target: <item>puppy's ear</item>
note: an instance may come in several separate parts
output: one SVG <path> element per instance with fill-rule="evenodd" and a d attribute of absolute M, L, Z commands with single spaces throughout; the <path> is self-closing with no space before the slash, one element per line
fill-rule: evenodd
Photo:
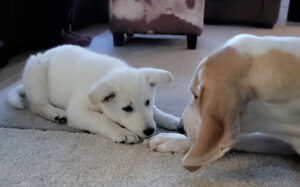
<path fill-rule="evenodd" d="M 112 100 L 116 95 L 116 91 L 112 85 L 110 85 L 109 81 L 105 80 L 101 80 L 97 82 L 91 87 L 91 88 L 88 93 L 88 97 L 91 103 L 93 104 L 97 104 L 101 102 L 108 102 Z"/>
<path fill-rule="evenodd" d="M 185 156 L 183 162 L 184 167 L 191 171 L 196 169 L 207 163 L 214 161 L 221 157 L 228 151 L 232 148 L 236 140 L 238 133 L 237 121 L 238 113 L 238 108 L 237 95 L 231 91 L 227 91 L 224 89 L 219 89 L 212 92 L 208 92 L 204 93 L 203 99 L 202 108 L 200 112 L 202 121 L 200 130 L 197 135 L 197 139 L 193 145 Z"/>
<path fill-rule="evenodd" d="M 168 83 L 172 81 L 173 79 L 173 78 L 170 72 L 162 69 L 150 68 L 141 68 L 139 71 L 144 75 L 147 81 L 150 85 L 151 86 L 156 86 L 157 84 L 164 83 Z"/>

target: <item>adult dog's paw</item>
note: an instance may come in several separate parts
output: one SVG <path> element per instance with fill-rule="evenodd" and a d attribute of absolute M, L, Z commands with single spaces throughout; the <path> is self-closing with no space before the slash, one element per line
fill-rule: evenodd
<path fill-rule="evenodd" d="M 180 134 L 174 133 L 161 133 L 149 139 L 147 139 L 142 143 L 144 144 L 153 151 L 162 152 L 168 152 L 172 153 L 177 152 L 184 152 L 189 148 L 190 144 L 190 142 L 186 136 Z"/>
<path fill-rule="evenodd" d="M 117 135 L 114 139 L 116 143 L 127 144 L 132 144 L 139 143 L 141 139 L 140 138 L 138 135 L 132 132 L 125 129 L 122 129 Z"/>

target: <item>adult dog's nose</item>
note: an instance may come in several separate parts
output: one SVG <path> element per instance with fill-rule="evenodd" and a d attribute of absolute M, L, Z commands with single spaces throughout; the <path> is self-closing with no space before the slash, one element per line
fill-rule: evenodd
<path fill-rule="evenodd" d="M 153 134 L 155 130 L 155 129 L 151 127 L 146 129 L 142 132 L 146 135 L 149 136 Z"/>
<path fill-rule="evenodd" d="M 183 120 L 182 118 L 179 123 L 177 128 L 177 132 L 179 132 L 181 134 L 187 135 L 186 134 L 184 127 Z"/>

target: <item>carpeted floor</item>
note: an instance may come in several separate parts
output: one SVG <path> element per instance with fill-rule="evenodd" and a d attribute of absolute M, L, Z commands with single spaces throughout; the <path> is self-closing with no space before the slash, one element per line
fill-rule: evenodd
<path fill-rule="evenodd" d="M 201 169 L 194 173 L 190 173 L 180 166 L 181 154 L 164 154 L 155 152 L 151 152 L 142 145 L 134 145 L 132 146 L 115 144 L 108 140 L 99 136 L 88 134 L 57 131 L 19 130 L 18 129 L 2 128 L 0 131 L 0 182 L 0 186 L 94 186 L 153 186 L 157 187 L 174 186 L 265 186 L 296 186 L 300 184 L 299 175 L 299 159 L 297 162 L 294 158 L 284 157 L 259 155 L 242 153 L 231 153 L 222 159 Z"/>
<path fill-rule="evenodd" d="M 300 157 L 289 157 L 243 153 L 229 153 L 223 159 L 202 168 L 195 173 L 191 173 L 183 169 L 180 164 L 182 154 L 164 154 L 151 152 L 142 145 L 119 145 L 97 135 L 87 134 L 67 127 L 54 124 L 33 115 L 28 110 L 18 111 L 11 108 L 4 102 L 4 96 L 9 88 L 0 92 L 0 134 L 0 186 L 258 186 L 300 186 Z M 149 36 L 145 37 L 138 35 L 128 40 L 124 47 L 116 48 L 112 47 L 112 38 L 109 30 L 95 36 L 89 49 L 97 52 L 115 56 L 123 59 L 135 67 L 142 67 L 147 66 L 168 69 L 173 73 L 175 79 L 173 83 L 159 87 L 157 95 L 156 104 L 163 110 L 179 117 L 190 98 L 188 90 L 190 80 L 196 67 L 201 59 L 223 44 L 228 39 L 237 34 L 244 33 L 250 33 L 260 35 L 277 35 L 300 36 L 300 27 L 277 25 L 273 30 L 248 27 L 228 26 L 216 26 L 206 25 L 202 36 L 198 38 L 197 50 L 186 50 L 186 44 L 185 37 L 164 36 L 158 37 Z"/>

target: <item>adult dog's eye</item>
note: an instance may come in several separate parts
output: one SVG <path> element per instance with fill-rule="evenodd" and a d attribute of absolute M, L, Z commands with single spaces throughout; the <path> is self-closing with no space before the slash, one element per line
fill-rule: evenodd
<path fill-rule="evenodd" d="M 150 102 L 149 98 L 147 101 L 146 99 L 145 106 L 149 106 Z"/>
<path fill-rule="evenodd" d="M 122 110 L 126 112 L 132 112 L 133 111 L 133 107 L 129 105 L 122 108 Z"/>

